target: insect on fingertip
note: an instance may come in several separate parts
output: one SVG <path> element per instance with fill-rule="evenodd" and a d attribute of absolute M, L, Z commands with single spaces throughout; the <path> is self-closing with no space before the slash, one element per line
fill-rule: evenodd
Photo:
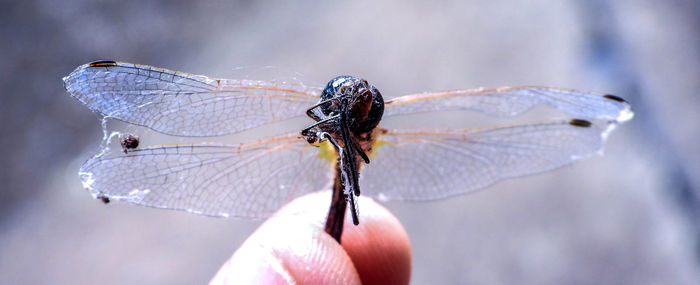
<path fill-rule="evenodd" d="M 549 87 L 501 87 L 418 93 L 398 97 L 385 101 L 378 89 L 365 79 L 345 75 L 333 77 L 325 86 L 307 86 L 298 81 L 218 79 L 144 65 L 108 60 L 97 60 L 79 66 L 62 80 L 70 95 L 101 116 L 104 132 L 102 150 L 80 167 L 79 176 L 90 197 L 109 205 L 113 196 L 117 204 L 124 202 L 158 208 L 181 210 L 200 215 L 228 217 L 257 217 L 281 205 L 285 200 L 274 197 L 293 197 L 299 193 L 331 188 L 332 195 L 323 230 L 340 243 L 345 224 L 359 225 L 359 200 L 361 187 L 368 187 L 385 194 L 368 191 L 363 195 L 381 200 L 434 200 L 472 191 L 513 176 L 513 170 L 526 170 L 521 174 L 535 174 L 563 166 L 602 149 L 602 143 L 613 128 L 633 117 L 632 107 L 622 98 L 611 94 Z M 468 110 L 488 114 L 518 115 L 539 102 L 566 113 L 561 119 L 461 129 L 439 129 L 416 126 L 388 130 L 378 126 L 384 116 L 406 115 L 434 111 Z M 192 138 L 232 135 L 249 130 L 255 132 L 302 115 L 304 111 L 311 124 L 297 132 L 233 144 L 218 141 L 185 143 Z M 143 129 L 144 142 L 135 134 L 107 130 L 107 119 L 113 119 L 162 133 L 168 137 L 152 136 Z M 495 177 L 487 183 L 481 183 L 485 174 Z M 202 189 L 206 195 L 194 195 L 191 189 Z M 151 140 L 166 140 L 165 144 L 151 145 Z M 251 203 L 227 203 L 238 198 Z M 257 189 L 252 195 L 248 189 Z M 479 167 L 485 163 L 492 167 Z"/>

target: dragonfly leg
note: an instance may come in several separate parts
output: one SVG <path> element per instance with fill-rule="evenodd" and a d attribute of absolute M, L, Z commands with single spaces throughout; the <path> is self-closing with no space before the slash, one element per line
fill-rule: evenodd
<path fill-rule="evenodd" d="M 344 225 L 345 214 L 347 207 L 346 195 L 344 193 L 344 188 L 341 176 L 341 171 L 339 167 L 336 167 L 336 174 L 333 186 L 331 202 L 324 229 L 331 236 L 340 244 Z"/>
<path fill-rule="evenodd" d="M 312 112 L 315 109 L 321 106 L 329 103 L 336 99 L 337 98 L 332 98 L 320 102 L 314 105 L 307 109 L 306 114 L 308 116 L 313 119 L 317 121 L 321 120 L 321 118 Z"/>
<path fill-rule="evenodd" d="M 351 193 L 346 194 L 346 198 L 347 202 L 350 206 L 350 210 L 354 226 L 355 225 L 359 225 L 359 217 L 358 219 L 359 213 L 359 209 L 355 195 L 351 191 Z"/>
<path fill-rule="evenodd" d="M 309 135 L 309 131 L 315 127 L 316 127 L 322 124 L 333 120 L 338 118 L 339 116 L 340 115 L 335 115 L 319 121 L 318 121 L 307 127 L 302 130 L 301 133 L 303 136 L 307 136 Z"/>
<path fill-rule="evenodd" d="M 348 166 L 347 170 L 343 165 L 342 169 L 346 179 L 345 178 L 346 185 L 349 190 L 346 194 L 353 192 L 356 196 L 360 196 L 359 181 L 359 168 L 354 151 L 356 150 L 356 143 L 350 132 L 349 128 L 347 125 L 347 110 L 341 110 L 339 120 L 340 128 L 340 134 L 345 146 L 345 153 L 338 153 L 342 156 L 347 155 L 346 159 L 347 159 Z M 343 108 L 347 108 L 345 100 L 343 103 Z"/>
<path fill-rule="evenodd" d="M 370 162 L 369 158 L 363 149 L 361 148 L 359 144 L 355 143 L 353 143 L 353 147 L 357 150 L 358 153 L 366 164 L 369 164 Z"/>
<path fill-rule="evenodd" d="M 328 140 L 335 148 L 338 153 L 342 153 L 343 149 L 338 143 L 329 133 L 325 132 L 321 132 L 319 135 L 319 138 L 323 139 L 324 138 Z M 342 165 L 342 156 L 340 159 Z"/>

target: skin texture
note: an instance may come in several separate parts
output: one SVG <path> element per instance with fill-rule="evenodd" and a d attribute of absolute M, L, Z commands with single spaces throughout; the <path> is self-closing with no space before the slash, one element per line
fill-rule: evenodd
<path fill-rule="evenodd" d="M 298 198 L 284 207 L 259 227 L 221 268 L 211 281 L 211 284 L 408 284 L 410 279 L 411 261 L 410 245 L 407 234 L 399 222 L 388 210 L 369 198 L 360 197 L 360 226 L 354 226 L 349 218 L 345 218 L 345 230 L 342 236 L 342 246 L 323 230 L 326 213 L 331 195 L 330 191 L 322 191 Z"/>

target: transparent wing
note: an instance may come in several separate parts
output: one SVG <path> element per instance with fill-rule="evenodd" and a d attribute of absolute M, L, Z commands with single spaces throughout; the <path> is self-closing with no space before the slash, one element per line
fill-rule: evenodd
<path fill-rule="evenodd" d="M 259 218 L 267 216 L 292 199 L 303 194 L 329 187 L 332 174 L 332 164 L 318 156 L 318 148 L 310 145 L 295 133 L 258 142 L 238 145 L 207 144 L 203 143 L 154 146 L 132 150 L 127 155 L 118 148 L 92 158 L 82 166 L 80 175 L 84 185 L 96 198 L 106 197 L 112 200 L 122 200 L 132 203 L 151 207 L 183 210 L 203 215 Z"/>
<path fill-rule="evenodd" d="M 633 115 L 629 104 L 617 96 L 586 91 L 545 87 L 501 87 L 499 88 L 484 88 L 460 90 L 437 92 L 427 92 L 399 97 L 388 100 L 385 105 L 384 117 L 405 114 L 434 111 L 459 110 L 470 110 L 477 111 L 492 115 L 505 116 L 514 116 L 522 113 L 538 104 L 546 104 L 563 111 L 577 118 L 622 122 L 630 119 Z"/>
<path fill-rule="evenodd" d="M 380 137 L 370 164 L 364 166 L 361 173 L 360 183 L 363 193 L 380 199 L 411 200 L 427 200 L 438 199 L 473 191 L 490 185 L 500 180 L 542 172 L 566 165 L 595 153 L 601 149 L 603 145 L 605 131 L 585 121 L 579 120 L 548 122 L 475 129 L 451 130 L 391 129 Z"/>
<path fill-rule="evenodd" d="M 214 136 L 234 133 L 257 126 L 304 115 L 306 109 L 318 101 L 321 90 L 296 83 L 286 82 L 215 79 L 148 66 L 110 61 L 102 61 L 83 65 L 64 78 L 64 86 L 69 93 L 92 110 L 104 115 L 134 124 L 144 126 L 166 134 L 185 136 Z"/>

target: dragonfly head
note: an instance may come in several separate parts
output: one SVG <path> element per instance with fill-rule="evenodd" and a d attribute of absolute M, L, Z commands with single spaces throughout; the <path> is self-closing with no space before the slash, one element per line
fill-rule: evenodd
<path fill-rule="evenodd" d="M 327 104 L 320 107 L 322 112 L 329 117 L 331 113 L 337 114 L 345 110 L 347 116 L 352 130 L 357 134 L 364 133 L 371 131 L 377 126 L 382 117 L 384 109 L 384 101 L 378 89 L 363 79 L 350 76 L 338 76 L 328 82 L 321 95 L 321 101 L 337 98 L 331 104 Z"/>

